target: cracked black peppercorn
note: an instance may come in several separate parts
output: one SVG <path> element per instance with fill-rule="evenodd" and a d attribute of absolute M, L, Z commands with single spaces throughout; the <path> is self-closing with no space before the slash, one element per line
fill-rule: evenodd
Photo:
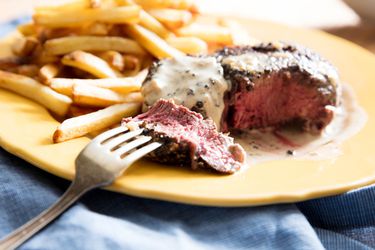
<path fill-rule="evenodd" d="M 202 108 L 204 105 L 202 101 L 197 101 L 196 104 L 197 109 L 198 108 Z"/>

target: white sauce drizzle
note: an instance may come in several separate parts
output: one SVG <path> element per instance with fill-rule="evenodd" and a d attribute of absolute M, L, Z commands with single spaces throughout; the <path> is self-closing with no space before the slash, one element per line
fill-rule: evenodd
<path fill-rule="evenodd" d="M 220 129 L 220 123 L 224 108 L 224 94 L 229 88 L 229 83 L 223 78 L 223 70 L 221 66 L 214 57 L 196 57 L 185 56 L 181 57 L 163 60 L 157 70 L 149 81 L 143 84 L 142 91 L 146 105 L 150 106 L 161 98 L 166 99 L 173 99 L 176 103 L 184 106 L 190 109 L 197 105 L 205 111 L 206 115 L 214 121 L 218 129 Z"/>

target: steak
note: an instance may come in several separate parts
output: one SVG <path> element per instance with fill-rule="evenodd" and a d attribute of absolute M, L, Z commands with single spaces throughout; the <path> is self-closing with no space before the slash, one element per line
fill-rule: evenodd
<path fill-rule="evenodd" d="M 218 132 L 215 123 L 210 119 L 203 119 L 202 115 L 180 105 L 176 105 L 173 101 L 169 100 L 160 99 L 146 112 L 139 115 L 133 118 L 125 118 L 122 123 L 130 129 L 139 128 L 143 128 L 143 135 L 151 136 L 153 141 L 162 143 L 162 146 L 147 156 L 151 159 L 162 163 L 181 165 L 190 165 L 193 169 L 202 168 L 210 168 L 222 173 L 233 173 L 240 168 L 245 159 L 245 152 L 239 144 L 235 144 L 232 138 L 222 133 Z"/>
<path fill-rule="evenodd" d="M 146 110 L 151 107 L 149 111 L 136 117 L 132 121 L 137 121 L 154 140 L 163 142 L 164 146 L 153 153 L 150 157 L 161 162 L 177 164 L 190 164 L 193 168 L 202 167 L 210 167 L 220 172 L 231 173 L 239 169 L 244 157 L 243 149 L 229 137 L 215 130 L 226 132 L 235 129 L 247 129 L 278 128 L 285 125 L 291 125 L 313 134 L 319 134 L 333 119 L 335 107 L 339 105 L 341 91 L 337 72 L 331 64 L 317 54 L 301 46 L 282 43 L 263 43 L 252 46 L 244 46 L 226 47 L 210 56 L 188 56 L 158 61 L 152 66 L 142 88 Z M 161 99 L 173 100 L 176 104 L 170 101 L 160 100 Z"/>
<path fill-rule="evenodd" d="M 333 107 L 338 105 L 340 92 L 337 73 L 334 67 L 315 53 L 303 47 L 281 43 L 265 43 L 254 46 L 230 47 L 217 51 L 216 55 L 224 70 L 224 76 L 231 84 L 231 89 L 226 93 L 225 98 L 226 107 L 224 113 L 224 119 L 223 131 L 229 128 L 244 129 L 253 129 L 269 127 L 278 127 L 291 123 L 298 126 L 305 131 L 315 134 L 319 133 L 332 119 L 334 114 Z"/>

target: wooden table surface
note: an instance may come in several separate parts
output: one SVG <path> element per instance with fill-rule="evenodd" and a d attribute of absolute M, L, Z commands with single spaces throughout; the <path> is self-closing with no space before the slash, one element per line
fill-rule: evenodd
<path fill-rule="evenodd" d="M 375 53 L 375 25 L 362 21 L 358 15 L 340 0 L 249 0 L 200 0 L 198 1 L 202 11 L 213 13 L 221 13 L 227 15 L 232 15 L 273 21 L 290 25 L 321 29 L 331 33 L 345 38 L 359 44 Z M 0 0 L 0 22 L 4 22 L 26 14 L 31 14 L 33 6 L 51 4 L 55 4 L 68 1 L 66 0 Z"/>

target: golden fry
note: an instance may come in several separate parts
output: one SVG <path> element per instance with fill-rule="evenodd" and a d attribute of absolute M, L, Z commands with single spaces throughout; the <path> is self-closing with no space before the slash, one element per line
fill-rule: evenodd
<path fill-rule="evenodd" d="M 52 89 L 61 94 L 71 97 L 73 96 L 73 86 L 77 85 L 81 83 L 81 81 L 85 81 L 84 83 L 88 81 L 95 81 L 91 79 L 80 79 L 60 78 L 52 78 L 52 79 L 47 82 L 47 83 Z M 101 79 L 99 80 L 103 80 L 105 79 Z"/>
<path fill-rule="evenodd" d="M 140 92 L 133 92 L 126 94 L 121 94 L 111 90 L 93 86 L 85 85 L 75 85 L 73 88 L 73 102 L 78 105 L 82 106 L 95 107 L 106 107 L 110 106 L 114 104 L 134 102 L 142 102 L 143 98 Z"/>
<path fill-rule="evenodd" d="M 124 104 L 120 104 L 114 105 L 98 111 L 77 117 L 71 118 L 66 120 L 61 124 L 58 127 L 53 136 L 53 141 L 56 143 L 62 142 L 71 139 L 86 135 L 91 132 L 104 129 L 116 124 L 120 123 L 123 117 L 133 116 L 139 113 L 141 107 L 141 103 L 128 103 Z"/>
<path fill-rule="evenodd" d="M 124 70 L 133 72 L 134 73 L 138 73 L 140 71 L 141 67 L 141 61 L 137 57 L 130 55 L 125 55 L 123 56 L 124 66 Z"/>
<path fill-rule="evenodd" d="M 115 78 L 121 75 L 110 67 L 107 62 L 100 58 L 92 54 L 86 52 L 80 51 L 76 51 L 64 56 L 61 61 L 65 65 L 75 67 L 81 70 L 91 73 L 91 74 L 100 78 Z"/>
<path fill-rule="evenodd" d="M 65 28 L 51 28 L 53 29 L 47 28 L 39 28 L 39 31 L 37 36 L 40 42 L 41 41 L 43 43 L 51 39 L 55 39 L 57 38 L 74 36 L 79 35 L 81 34 L 82 30 L 90 25 L 88 25 L 80 27 L 72 28 L 63 27 Z"/>
<path fill-rule="evenodd" d="M 60 57 L 53 55 L 46 54 L 45 51 L 41 51 L 38 53 L 34 53 L 33 58 L 32 56 L 31 62 L 37 64 L 41 66 L 42 65 L 53 63 L 59 63 L 61 59 Z"/>
<path fill-rule="evenodd" d="M 56 91 L 62 94 L 69 96 L 73 96 L 73 87 L 81 85 L 88 86 L 93 86 L 102 88 L 109 89 L 118 93 L 125 94 L 136 91 L 140 91 L 142 83 L 147 75 L 147 70 L 143 70 L 137 75 L 133 77 L 118 78 L 102 79 L 79 79 L 59 78 L 55 78 L 50 80 L 50 87 Z"/>
<path fill-rule="evenodd" d="M 194 37 L 168 37 L 170 38 L 166 39 L 167 43 L 171 45 L 173 47 L 187 54 L 191 54 L 193 55 L 198 54 L 202 54 L 207 53 L 208 49 L 207 43 L 201 39 Z"/>
<path fill-rule="evenodd" d="M 73 11 L 80 10 L 88 8 L 90 8 L 90 1 L 88 0 L 75 0 L 61 5 L 45 6 L 41 6 L 34 8 L 34 11 L 37 13 L 41 12 L 56 11 Z"/>
<path fill-rule="evenodd" d="M 33 78 L 37 76 L 39 71 L 39 67 L 37 65 L 29 64 L 24 64 L 26 65 L 22 65 L 18 67 L 17 68 L 17 72 L 18 74 Z"/>
<path fill-rule="evenodd" d="M 133 5 L 129 6 L 110 8 L 99 8 L 78 10 L 60 11 L 56 10 L 52 11 L 46 11 L 38 12 L 33 16 L 34 22 L 38 25 L 51 28 L 68 27 L 79 27 L 86 24 L 96 22 L 119 24 L 133 24 L 139 22 L 140 14 L 140 6 Z"/>
<path fill-rule="evenodd" d="M 69 109 L 68 114 L 67 114 L 69 118 L 74 117 L 85 115 L 93 112 L 98 111 L 98 108 L 87 107 L 83 107 L 72 105 L 71 105 Z"/>
<path fill-rule="evenodd" d="M 173 33 L 172 33 L 167 29 L 155 18 L 144 10 L 141 10 L 140 17 L 140 25 L 153 32 L 162 38 L 166 38 L 170 36 L 173 36 Z"/>
<path fill-rule="evenodd" d="M 145 51 L 138 43 L 133 40 L 125 38 L 119 37 L 111 37 L 89 36 L 74 36 L 70 37 L 66 37 L 49 40 L 44 44 L 44 48 L 47 54 L 56 55 L 61 55 L 69 53 L 77 50 L 92 51 L 105 51 L 112 50 L 128 54 L 144 55 Z"/>
<path fill-rule="evenodd" d="M 106 36 L 109 34 L 109 30 L 110 28 L 108 24 L 95 22 L 91 24 L 86 27 L 82 28 L 79 33 L 80 36 Z"/>
<path fill-rule="evenodd" d="M 27 36 L 33 36 L 37 34 L 36 28 L 34 24 L 32 23 L 24 23 L 26 24 L 22 24 L 17 27 L 17 29 L 22 35 L 26 37 Z"/>
<path fill-rule="evenodd" d="M 24 76 L 3 71 L 0 71 L 0 87 L 14 92 L 35 101 L 39 103 L 48 109 L 60 116 L 64 116 L 67 112 L 72 101 L 69 97 L 60 94 L 56 92 L 50 88 L 38 82 L 31 78 Z"/>
<path fill-rule="evenodd" d="M 122 71 L 124 70 L 124 62 L 122 54 L 116 51 L 108 51 L 97 54 L 97 55 L 104 60 L 113 68 L 121 72 Z"/>
<path fill-rule="evenodd" d="M 194 6 L 194 0 L 135 0 L 135 2 L 141 6 L 146 9 L 164 8 L 181 9 L 189 9 Z"/>
<path fill-rule="evenodd" d="M 37 48 L 40 45 L 38 40 L 34 37 L 29 37 L 25 38 L 24 37 L 17 39 L 13 44 L 12 46 L 12 50 L 15 55 L 17 55 L 25 57 L 30 56 Z"/>
<path fill-rule="evenodd" d="M 166 9 L 152 9 L 148 10 L 149 15 L 150 14 L 160 22 L 166 27 L 173 30 L 176 29 L 180 28 L 186 25 L 191 22 L 192 18 L 192 13 L 186 10 L 170 9 L 164 8 Z"/>
<path fill-rule="evenodd" d="M 151 53 L 151 54 L 160 59 L 171 57 L 177 57 L 185 54 L 174 48 L 169 45 L 162 39 L 154 33 L 146 29 L 139 25 L 128 25 L 124 27 L 124 31 L 132 38 L 137 41 Z"/>
<path fill-rule="evenodd" d="M 60 66 L 56 64 L 51 63 L 43 66 L 39 69 L 39 73 L 38 74 L 39 78 L 43 83 L 48 84 L 51 79 L 56 77 L 59 73 L 61 69 L 61 67 Z"/>
<path fill-rule="evenodd" d="M 137 4 L 132 0 L 114 0 L 118 6 L 125 6 Z"/>
<path fill-rule="evenodd" d="M 182 28 L 176 31 L 179 36 L 197 37 L 207 42 L 214 43 L 216 43 L 226 45 L 230 45 L 233 43 L 232 38 L 232 36 L 229 28 L 216 25 L 202 24 L 194 23 L 190 25 Z"/>
<path fill-rule="evenodd" d="M 21 65 L 25 64 L 29 62 L 29 59 L 24 57 L 16 56 L 10 56 L 8 57 L 1 57 L 0 60 L 0 70 L 4 70 L 8 71 L 17 67 Z"/>

